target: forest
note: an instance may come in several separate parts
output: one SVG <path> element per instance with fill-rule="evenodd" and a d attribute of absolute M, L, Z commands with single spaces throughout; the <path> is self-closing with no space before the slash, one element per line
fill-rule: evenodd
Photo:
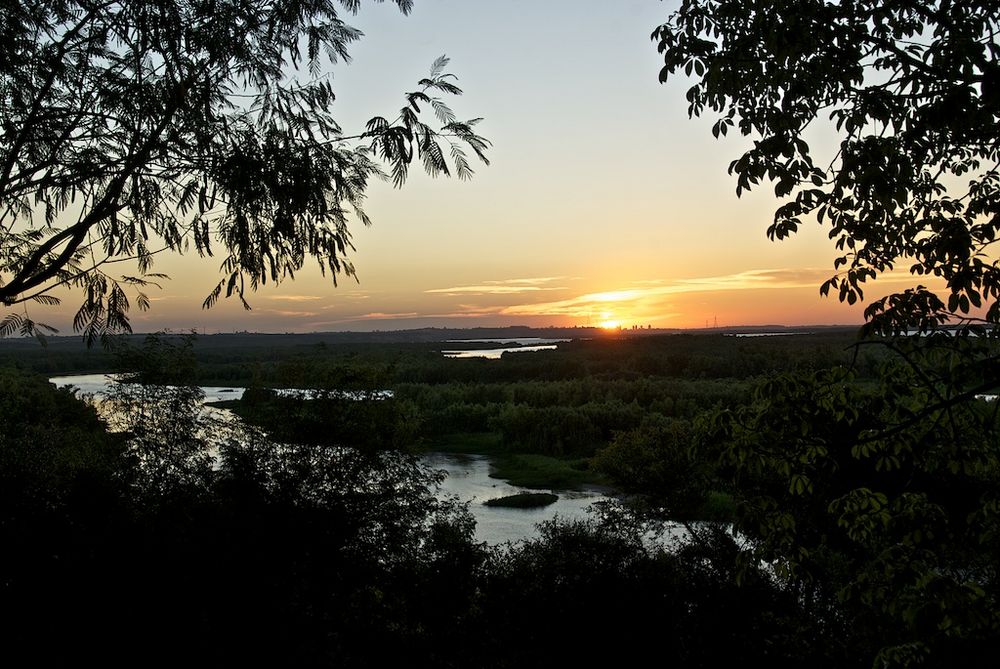
<path fill-rule="evenodd" d="M 109 426 L 93 406 L 31 371 L 48 355 L 20 356 L 20 344 L 0 342 L 5 361 L 2 407 L 5 606 L 13 635 L 41 659 L 60 663 L 88 656 L 121 660 L 156 647 L 158 661 L 270 659 L 304 665 L 371 666 L 372 662 L 402 662 L 418 666 L 537 666 L 593 661 L 637 661 L 652 654 L 683 667 L 756 659 L 776 665 L 869 666 L 889 642 L 918 638 L 933 652 L 925 661 L 950 666 L 959 655 L 973 665 L 992 658 L 995 582 L 997 460 L 986 430 L 949 454 L 896 450 L 864 437 L 879 429 L 899 431 L 899 403 L 888 403 L 887 383 L 903 398 L 911 371 L 893 341 L 860 340 L 852 329 L 746 339 L 718 334 L 596 338 L 560 343 L 555 351 L 507 353 L 497 360 L 443 358 L 440 344 L 285 345 L 265 356 L 201 345 L 202 338 L 173 335 L 135 337 L 111 351 L 78 349 L 76 367 L 124 374 L 106 401 L 118 418 Z M 586 521 L 549 522 L 536 539 L 495 547 L 476 543 L 469 508 L 434 496 L 439 475 L 419 463 L 417 453 L 447 448 L 487 454 L 535 487 L 552 490 L 600 481 L 620 494 Z M 243 400 L 230 403 L 245 420 L 219 423 L 202 410 L 197 385 L 223 381 L 247 386 Z M 928 420 L 941 429 L 978 430 L 995 420 L 996 403 L 983 398 Z M 661 522 L 682 522 L 691 534 L 685 543 L 650 540 Z M 891 559 L 885 551 L 914 550 L 922 556 L 923 580 L 910 581 L 915 564 Z M 279 388 L 314 389 L 312 397 L 277 394 Z M 885 584 L 904 581 L 898 593 Z"/>

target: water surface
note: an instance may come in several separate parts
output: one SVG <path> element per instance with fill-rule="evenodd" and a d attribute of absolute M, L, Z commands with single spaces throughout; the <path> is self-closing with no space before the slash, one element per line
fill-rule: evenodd
<path fill-rule="evenodd" d="M 442 484 L 440 494 L 457 497 L 461 501 L 470 503 L 470 509 L 476 521 L 476 535 L 478 540 L 493 544 L 517 541 L 538 536 L 537 523 L 558 517 L 565 520 L 585 518 L 590 504 L 606 499 L 604 494 L 594 491 L 530 490 L 512 485 L 502 480 L 489 477 L 490 463 L 488 456 L 432 453 L 421 457 L 424 462 L 435 469 L 444 470 L 447 475 Z M 524 492 L 552 492 L 560 498 L 552 505 L 530 509 L 520 509 L 484 506 L 483 501 Z"/>
<path fill-rule="evenodd" d="M 555 350 L 558 343 L 571 341 L 567 339 L 526 337 L 524 338 L 495 338 L 446 340 L 450 344 L 480 344 L 487 343 L 500 344 L 501 346 L 494 348 L 441 350 L 442 355 L 447 358 L 475 358 L 498 359 L 505 353 L 526 352 L 549 350 Z"/>
<path fill-rule="evenodd" d="M 530 491 L 490 477 L 490 461 L 487 456 L 432 453 L 421 456 L 422 463 L 447 473 L 438 495 L 452 497 L 468 503 L 471 512 L 476 521 L 476 539 L 492 545 L 516 541 L 538 536 L 537 523 L 555 518 L 568 519 L 583 519 L 590 504 L 605 499 L 605 495 L 596 491 L 548 491 L 558 495 L 559 499 L 551 505 L 533 509 L 518 509 L 484 506 L 484 500 Z M 114 379 L 114 375 L 91 374 L 53 377 L 48 380 L 59 387 L 70 386 L 78 389 L 80 393 L 100 396 L 104 394 Z M 207 401 L 238 399 L 243 395 L 243 387 L 201 387 Z M 223 415 L 236 418 L 229 410 L 216 410 Z"/>

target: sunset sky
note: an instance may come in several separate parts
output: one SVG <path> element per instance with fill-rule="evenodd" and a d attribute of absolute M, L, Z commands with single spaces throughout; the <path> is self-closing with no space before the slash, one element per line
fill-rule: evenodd
<path fill-rule="evenodd" d="M 337 288 L 310 268 L 293 281 L 254 294 L 250 313 L 231 300 L 205 312 L 200 304 L 217 279 L 218 260 L 187 256 L 158 260 L 155 270 L 172 275 L 161 291 L 152 290 L 153 310 L 132 313 L 135 331 L 196 328 L 208 331 L 299 331 L 392 329 L 429 326 L 650 324 L 655 327 L 702 327 L 706 325 L 860 323 L 862 308 L 819 297 L 818 285 L 832 273 L 833 244 L 816 224 L 784 243 L 770 243 L 764 234 L 776 204 L 768 186 L 738 199 L 726 168 L 746 144 L 742 138 L 712 139 L 710 118 L 688 120 L 683 80 L 657 83 L 661 61 L 649 34 L 665 19 L 676 3 L 653 0 L 417 0 L 413 14 L 403 17 L 392 4 L 367 4 L 353 23 L 367 35 L 352 47 L 353 63 L 335 67 L 336 115 L 346 131 L 363 128 L 364 121 L 376 114 L 391 116 L 437 56 L 446 53 L 466 95 L 451 102 L 459 118 L 485 117 L 478 130 L 493 142 L 490 167 L 478 166 L 473 181 L 429 178 L 415 170 L 402 191 L 378 182 L 370 190 L 367 209 L 375 225 L 352 228 L 358 281 L 342 277 Z M 69 334 L 69 317 L 45 315 Z M 872 291 L 879 296 L 892 288 L 881 280 Z"/>

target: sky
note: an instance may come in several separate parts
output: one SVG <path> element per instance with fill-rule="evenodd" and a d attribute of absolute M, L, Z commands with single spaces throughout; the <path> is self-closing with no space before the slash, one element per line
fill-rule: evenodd
<path fill-rule="evenodd" d="M 460 118 L 484 117 L 477 130 L 491 141 L 490 166 L 477 165 L 472 181 L 428 177 L 415 169 L 402 190 L 380 182 L 369 189 L 366 208 L 374 223 L 352 227 L 357 280 L 341 276 L 337 286 L 309 267 L 292 280 L 250 296 L 251 312 L 230 299 L 207 311 L 200 304 L 218 279 L 218 261 L 189 255 L 158 260 L 154 269 L 173 277 L 151 293 L 152 310 L 131 314 L 134 330 L 191 329 L 202 331 L 297 332 L 512 325 L 700 327 L 766 324 L 852 324 L 862 322 L 862 305 L 849 306 L 819 295 L 819 285 L 832 274 L 833 244 L 817 223 L 787 241 L 770 242 L 765 233 L 777 203 L 767 186 L 738 198 L 726 167 L 748 145 L 742 137 L 712 138 L 712 118 L 688 119 L 684 79 L 658 83 L 661 60 L 649 35 L 677 4 L 655 0 L 416 0 L 413 12 L 405 17 L 391 4 L 367 3 L 351 23 L 366 33 L 351 49 L 352 63 L 331 68 L 337 99 L 333 112 L 346 131 L 360 130 L 371 115 L 393 116 L 436 58 L 444 53 L 465 94 L 449 103 Z M 68 334 L 68 316 L 58 315 L 48 320 Z M 876 294 L 890 293 L 889 278 L 873 287 Z"/>

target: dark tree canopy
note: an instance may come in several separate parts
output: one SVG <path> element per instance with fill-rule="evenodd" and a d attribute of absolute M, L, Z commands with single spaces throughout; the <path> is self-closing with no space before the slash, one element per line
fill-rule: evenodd
<path fill-rule="evenodd" d="M 691 116 L 716 115 L 713 133 L 718 137 L 736 127 L 753 145 L 729 165 L 740 193 L 768 181 L 783 200 L 767 233 L 774 239 L 786 238 L 811 218 L 827 228 L 839 251 L 834 275 L 819 288 L 853 304 L 864 297 L 865 284 L 894 269 L 913 274 L 913 287 L 871 302 L 865 312 L 867 334 L 884 335 L 856 344 L 877 347 L 885 353 L 884 367 L 871 379 L 857 380 L 848 369 L 778 376 L 761 384 L 746 407 L 722 410 L 701 426 L 704 444 L 722 449 L 721 465 L 729 469 L 738 508 L 735 527 L 747 540 L 747 564 L 768 563 L 824 620 L 849 622 L 843 647 L 877 667 L 994 666 L 1000 637 L 1000 583 L 996 566 L 1000 488 L 1000 409 L 995 394 L 1000 386 L 1000 271 L 995 246 L 1000 220 L 1000 3 L 984 0 L 846 0 L 683 0 L 679 9 L 652 36 L 664 58 L 661 80 L 683 74 L 694 78 L 687 94 Z M 815 126 L 838 139 L 827 157 L 808 146 Z"/>
<path fill-rule="evenodd" d="M 63 285 L 79 289 L 84 298 L 73 325 L 89 339 L 128 328 L 128 308 L 150 306 L 141 288 L 164 277 L 151 269 L 157 253 L 193 251 L 201 256 L 220 255 L 222 278 L 204 301 L 207 308 L 223 295 L 245 301 L 248 290 L 293 276 L 311 257 L 326 275 L 351 275 L 349 220 L 369 224 L 362 202 L 371 177 L 385 177 L 402 186 L 411 163 L 418 158 L 428 173 L 471 177 L 469 151 L 485 162 L 488 142 L 473 131 L 478 119 L 460 122 L 440 96 L 462 94 L 441 56 L 395 114 L 374 117 L 354 135 L 343 130 L 330 113 L 335 91 L 320 66 L 348 59 L 347 47 L 362 34 L 343 20 L 360 9 L 361 0 L 152 0 L 29 0 L 0 7 L 0 252 L 0 302 L 12 308 L 0 324 L 0 334 L 40 331 L 23 306 L 28 303 L 56 304 L 52 290 Z M 393 0 L 403 13 L 410 12 L 412 0 Z"/>
<path fill-rule="evenodd" d="M 725 135 L 731 127 L 753 138 L 753 146 L 729 165 L 740 193 L 768 180 L 786 201 L 777 211 L 767 234 L 776 240 L 789 236 L 811 217 L 826 225 L 842 255 L 835 262 L 837 274 L 821 287 L 852 303 L 863 297 L 863 283 L 891 269 L 904 269 L 919 277 L 940 277 L 948 287 L 942 299 L 922 284 L 871 303 L 865 313 L 872 331 L 884 332 L 931 328 L 946 322 L 1000 322 L 1000 270 L 993 247 L 1000 225 L 1000 5 L 991 0 L 898 1 L 864 0 L 829 2 L 817 0 L 683 0 L 680 9 L 652 34 L 664 59 L 661 81 L 682 73 L 695 76 L 687 95 L 691 115 L 715 114 L 714 135 Z M 806 142 L 808 129 L 818 121 L 834 127 L 840 142 L 830 164 L 823 163 Z"/>

